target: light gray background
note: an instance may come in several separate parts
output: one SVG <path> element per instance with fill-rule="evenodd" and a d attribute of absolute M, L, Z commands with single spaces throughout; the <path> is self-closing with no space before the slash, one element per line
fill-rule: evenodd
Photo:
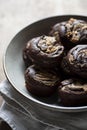
<path fill-rule="evenodd" d="M 23 28 L 33 22 L 43 18 L 56 15 L 71 14 L 86 15 L 87 17 L 87 0 L 0 0 L 0 82 L 4 80 L 5 79 L 5 75 L 4 74 L 2 62 L 3 56 L 7 46 L 16 33 L 20 31 Z M 0 104 L 2 101 L 1 96 L 0 98 Z"/>

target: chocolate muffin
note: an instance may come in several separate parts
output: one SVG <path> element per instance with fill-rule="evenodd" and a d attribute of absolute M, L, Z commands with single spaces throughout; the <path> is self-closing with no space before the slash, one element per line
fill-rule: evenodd
<path fill-rule="evenodd" d="M 86 82 L 79 80 L 81 79 L 70 79 L 62 81 L 60 87 L 58 89 L 58 94 L 60 98 L 62 105 L 67 106 L 78 106 L 87 105 L 87 83 L 84 83 Z"/>
<path fill-rule="evenodd" d="M 70 72 L 72 72 L 72 73 L 77 75 L 78 76 L 83 78 L 87 78 L 87 45 L 77 45 L 77 46 L 71 49 L 68 53 L 66 57 L 66 62 Z M 66 67 L 64 66 L 63 67 L 63 68 L 66 72 Z"/>
<path fill-rule="evenodd" d="M 37 96 L 44 97 L 51 96 L 57 89 L 58 84 L 59 86 L 60 81 L 60 77 L 58 77 L 54 71 L 46 71 L 39 69 L 40 68 L 34 65 L 33 65 L 29 67 L 28 67 L 25 73 L 25 82 L 27 90 L 31 93 Z"/>
<path fill-rule="evenodd" d="M 64 48 L 60 43 L 61 42 L 57 42 L 55 38 L 56 37 L 46 36 L 45 35 L 38 37 L 34 38 L 27 43 L 29 44 L 28 51 L 28 55 L 32 60 L 33 58 L 33 63 L 39 65 L 40 67 L 49 68 L 53 68 L 59 65 L 62 57 L 63 56 Z"/>
<path fill-rule="evenodd" d="M 75 46 L 79 44 L 86 44 L 87 42 L 87 23 L 85 21 L 72 18 L 71 17 L 68 21 L 62 22 L 55 25 L 54 25 L 50 34 L 53 36 L 55 36 L 55 34 L 59 34 L 60 38 L 62 42 L 62 43 L 66 49 L 70 49 Z M 57 35 L 56 36 L 57 38 Z"/>

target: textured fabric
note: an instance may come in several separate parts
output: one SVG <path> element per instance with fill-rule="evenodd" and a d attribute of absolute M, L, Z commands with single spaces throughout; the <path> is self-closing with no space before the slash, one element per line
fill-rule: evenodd
<path fill-rule="evenodd" d="M 12 129 L 13 130 L 39 130 L 37 129 L 46 130 L 46 129 L 51 130 L 49 129 L 53 127 L 49 127 L 32 119 L 28 114 L 25 114 L 18 108 L 15 109 L 14 107 L 5 102 L 4 102 L 1 108 L 0 113 L 0 117 L 6 121 Z M 59 130 L 55 128 L 54 130 Z"/>

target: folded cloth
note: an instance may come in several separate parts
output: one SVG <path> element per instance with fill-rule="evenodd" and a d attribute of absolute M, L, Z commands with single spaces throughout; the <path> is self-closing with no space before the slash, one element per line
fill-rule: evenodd
<path fill-rule="evenodd" d="M 87 122 L 86 124 L 87 118 L 87 109 L 84 110 L 86 111 L 78 112 L 61 112 L 57 110 L 49 109 L 28 99 L 22 95 L 13 88 L 8 81 L 5 81 L 0 84 L 0 93 L 4 99 L 6 103 L 5 102 L 1 109 L 0 116 L 2 118 L 10 125 L 13 130 L 33 130 L 41 130 L 39 129 L 46 130 L 81 130 L 87 130 Z"/>
<path fill-rule="evenodd" d="M 59 129 L 52 127 L 46 125 L 37 121 L 32 119 L 28 114 L 24 114 L 20 109 L 16 108 L 16 109 L 12 106 L 9 104 L 5 102 L 4 102 L 1 108 L 0 112 L 0 116 L 7 124 L 8 122 L 8 124 L 11 128 L 13 130 L 59 130 Z"/>
<path fill-rule="evenodd" d="M 38 120 L 31 115 L 30 111 L 29 111 L 26 109 L 30 106 L 29 105 L 27 102 L 26 98 L 25 98 L 20 94 L 13 88 L 12 87 L 8 81 L 5 81 L 0 84 L 0 93 L 2 96 L 4 100 L 4 101 L 0 109 L 0 118 L 2 118 L 12 129 L 13 130 L 65 130 L 59 127 L 55 126 L 54 126 L 50 124 L 47 124 Z"/>

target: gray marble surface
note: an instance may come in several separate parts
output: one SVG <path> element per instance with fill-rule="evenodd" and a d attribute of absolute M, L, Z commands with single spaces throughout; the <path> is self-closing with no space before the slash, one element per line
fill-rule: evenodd
<path fill-rule="evenodd" d="M 3 65 L 2 61 L 4 53 L 5 53 L 6 48 L 11 40 L 17 32 L 18 32 L 23 28 L 33 22 L 43 18 L 57 15 L 70 14 L 86 15 L 87 17 L 87 0 L 42 0 L 44 1 L 40 0 L 0 0 L 0 82 L 4 80 L 5 78 L 5 77 L 3 69 Z M 0 103 L 2 100 L 0 97 L 1 100 Z"/>

